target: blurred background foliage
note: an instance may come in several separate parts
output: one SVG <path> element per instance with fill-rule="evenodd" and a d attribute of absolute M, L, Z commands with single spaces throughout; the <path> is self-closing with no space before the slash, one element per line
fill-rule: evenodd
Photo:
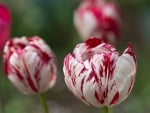
<path fill-rule="evenodd" d="M 87 106 L 73 96 L 67 89 L 64 83 L 63 76 L 62 67 L 64 58 L 67 53 L 72 51 L 74 46 L 81 41 L 74 27 L 73 22 L 73 12 L 77 7 L 81 0 L 0 0 L 0 2 L 5 4 L 9 7 L 12 14 L 12 26 L 11 33 L 10 37 L 17 37 L 26 36 L 30 37 L 36 35 L 42 37 L 51 47 L 54 51 L 57 57 L 58 61 L 58 77 L 57 82 L 55 87 L 49 90 L 46 94 L 48 101 L 49 108 L 51 113 L 100 113 L 101 109 L 90 107 Z M 150 78 L 150 40 L 150 0 L 117 0 L 122 10 L 122 15 L 123 19 L 122 26 L 122 35 L 120 40 L 117 44 L 117 48 L 121 53 L 126 47 L 128 42 L 132 42 L 137 55 L 138 65 L 137 77 L 136 80 L 135 85 L 131 94 L 126 101 L 121 104 L 113 109 L 114 113 L 150 113 Z M 0 72 L 0 113 L 42 113 L 42 112 L 39 100 L 40 101 L 36 95 L 24 95 L 17 90 L 10 82 L 7 78 L 4 73 L 2 59 L 1 57 Z"/>

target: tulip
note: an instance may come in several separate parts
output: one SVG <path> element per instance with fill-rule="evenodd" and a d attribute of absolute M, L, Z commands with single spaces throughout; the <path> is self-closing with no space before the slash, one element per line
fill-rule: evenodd
<path fill-rule="evenodd" d="M 91 105 L 97 107 L 105 107 L 103 106 L 112 107 L 116 105 L 117 105 L 126 99 L 130 93 L 133 87 L 136 75 L 136 57 L 133 49 L 131 43 L 129 43 L 127 48 L 125 50 L 121 56 L 118 51 L 111 45 L 107 43 L 105 43 L 99 39 L 94 37 L 91 37 L 83 43 L 77 44 L 73 51 L 73 53 L 69 53 L 66 57 L 65 56 L 63 69 L 65 82 L 69 90 L 77 97 L 81 100 L 88 105 Z"/>
<path fill-rule="evenodd" d="M 0 41 L 1 39 L 0 44 L 0 52 L 2 50 L 5 43 L 8 38 L 10 33 L 11 19 L 11 15 L 9 10 L 5 5 L 1 4 L 0 5 Z"/>
<path fill-rule="evenodd" d="M 97 38 L 101 38 L 107 42 L 114 44 L 119 39 L 121 30 L 121 17 L 120 10 L 116 3 L 112 1 L 102 0 L 83 0 L 77 9 L 74 14 L 74 24 L 80 36 L 83 40 L 85 40 L 89 37 L 92 36 L 96 36 Z"/>
<path fill-rule="evenodd" d="M 31 94 L 41 93 L 46 91 L 54 85 L 56 80 L 56 69 L 55 56 L 51 49 L 48 46 L 40 37 L 36 36 L 29 38 L 24 37 L 20 38 L 14 38 L 7 41 L 4 47 L 4 54 L 3 59 L 4 57 L 5 72 L 9 79 L 21 92 Z"/>

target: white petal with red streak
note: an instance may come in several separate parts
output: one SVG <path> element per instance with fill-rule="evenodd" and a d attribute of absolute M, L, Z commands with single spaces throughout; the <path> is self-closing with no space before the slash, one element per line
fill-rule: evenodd
<path fill-rule="evenodd" d="M 84 82 L 83 89 L 83 94 L 86 99 L 87 102 L 94 106 L 98 107 L 102 106 L 102 104 L 101 106 L 97 100 L 96 101 L 95 95 L 95 91 L 99 92 L 99 86 L 97 82 L 94 82 L 94 79 L 96 78 L 92 78 L 91 80 L 87 82 Z M 88 77 L 87 73 L 88 74 L 87 72 L 86 75 L 87 77 L 86 78 Z M 86 79 L 84 80 L 86 81 Z"/>
<path fill-rule="evenodd" d="M 66 84 L 68 88 L 75 96 L 79 97 L 79 96 L 73 83 L 71 77 L 73 76 L 75 76 L 68 72 L 70 71 L 72 67 L 72 63 L 76 63 L 74 61 L 76 60 L 71 56 L 73 55 L 69 55 L 66 57 L 69 57 L 69 61 L 67 63 L 70 63 L 68 64 L 69 66 L 70 67 L 66 67 L 64 64 L 63 71 L 65 76 L 64 80 L 65 79 Z M 70 74 L 71 74 L 71 75 L 70 76 Z"/>
<path fill-rule="evenodd" d="M 45 44 L 45 42 L 42 40 L 38 36 L 34 36 L 33 38 L 39 38 L 39 40 L 35 40 L 30 42 L 30 44 L 27 47 L 29 46 L 30 48 L 26 48 L 31 51 L 31 49 L 35 50 L 35 48 L 32 47 L 32 45 L 35 45 L 38 47 L 42 50 L 42 52 L 44 52 L 51 56 L 51 54 L 53 55 L 52 51 L 50 49 L 49 47 Z M 37 51 L 40 51 L 40 50 L 37 50 Z M 30 46 L 31 45 L 31 46 Z"/>
<path fill-rule="evenodd" d="M 14 68 L 15 67 L 16 67 L 18 71 L 19 71 L 22 76 L 22 77 L 24 80 L 22 81 L 18 78 L 15 72 L 14 70 L 14 72 L 10 72 L 10 75 L 8 75 L 9 79 L 11 79 L 11 80 L 16 87 L 21 91 L 25 93 L 32 92 L 30 93 L 34 93 L 34 92 L 30 87 L 26 79 L 27 75 L 28 76 L 26 71 L 25 66 L 22 60 L 22 59 L 23 58 L 24 58 L 23 55 L 23 54 L 20 56 L 16 53 L 13 53 L 10 58 L 9 61 L 10 61 L 9 64 L 10 62 L 10 67 Z M 34 53 L 32 54 L 30 54 L 27 60 L 32 60 L 32 63 L 36 58 Z M 31 66 L 30 68 L 32 68 Z M 21 57 L 21 58 L 18 58 Z"/>
<path fill-rule="evenodd" d="M 130 55 L 126 53 L 123 53 L 118 59 L 118 61 L 116 63 L 116 67 L 114 73 L 114 80 L 116 81 L 117 87 L 119 94 L 119 102 L 116 104 L 118 104 L 124 100 L 125 100 L 128 95 L 128 91 L 130 87 L 132 80 L 133 82 L 134 83 L 136 71 L 136 64 L 133 57 Z M 132 85 L 131 88 L 133 87 Z"/>

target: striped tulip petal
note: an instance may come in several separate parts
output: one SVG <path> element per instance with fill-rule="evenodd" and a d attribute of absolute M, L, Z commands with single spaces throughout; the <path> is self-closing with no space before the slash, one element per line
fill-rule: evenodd
<path fill-rule="evenodd" d="M 103 42 L 96 38 L 92 37 L 93 38 L 90 38 L 84 43 L 77 44 L 73 52 L 74 53 L 69 53 L 66 57 L 65 56 L 63 69 L 65 78 L 65 82 L 68 88 L 74 95 L 80 99 L 85 103 L 89 105 L 92 105 L 96 107 L 110 106 L 111 107 L 116 105 L 120 103 L 126 99 L 130 93 L 133 87 L 136 75 L 136 59 L 134 51 L 131 44 L 129 44 L 127 48 L 123 53 L 121 56 L 118 51 L 112 46 L 109 44 Z"/>
<path fill-rule="evenodd" d="M 74 24 L 79 34 L 83 40 L 85 40 L 89 37 L 91 36 L 95 36 L 104 40 L 105 41 L 113 44 L 119 39 L 121 30 L 121 18 L 120 9 L 116 3 L 114 2 L 109 2 L 105 0 L 83 0 L 79 6 L 75 11 L 74 16 Z"/>
<path fill-rule="evenodd" d="M 4 48 L 4 55 L 5 71 L 8 77 L 13 84 L 21 91 L 25 93 L 29 93 L 33 94 L 34 93 L 38 93 L 46 91 L 53 86 L 56 80 L 56 67 L 55 56 L 51 49 L 48 46 L 40 37 L 35 36 L 35 37 L 28 38 L 24 37 L 20 38 L 15 38 L 10 40 L 6 42 L 6 44 Z"/>

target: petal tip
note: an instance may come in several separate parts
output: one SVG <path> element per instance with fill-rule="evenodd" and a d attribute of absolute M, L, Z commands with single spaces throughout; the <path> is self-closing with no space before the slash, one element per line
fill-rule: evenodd
<path fill-rule="evenodd" d="M 128 54 L 133 57 L 135 64 L 137 61 L 136 60 L 136 56 L 134 51 L 133 46 L 131 42 L 130 43 L 129 41 L 128 46 L 124 53 L 127 54 Z"/>

